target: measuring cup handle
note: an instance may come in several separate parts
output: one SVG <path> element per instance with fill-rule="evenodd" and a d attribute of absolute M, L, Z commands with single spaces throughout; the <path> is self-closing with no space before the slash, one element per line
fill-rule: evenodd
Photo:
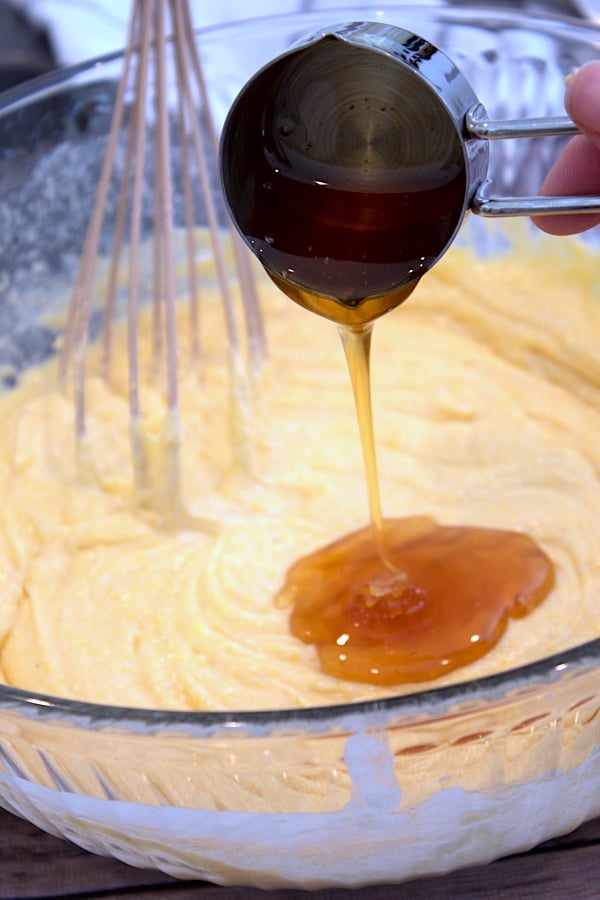
<path fill-rule="evenodd" d="M 600 196 L 550 196 L 504 197 L 495 198 L 489 196 L 490 180 L 484 180 L 477 187 L 469 204 L 470 209 L 478 215 L 486 217 L 499 217 L 570 214 L 575 213 L 600 213 Z M 465 117 L 465 129 L 470 137 L 483 140 L 491 140 L 576 134 L 580 131 L 568 116 L 507 120 L 490 120 L 482 104 L 476 104 L 467 110 Z"/>
<path fill-rule="evenodd" d="M 474 194 L 469 205 L 471 210 L 476 214 L 485 217 L 511 217 L 539 215 L 554 215 L 578 213 L 600 213 L 600 196 L 540 196 L 518 197 L 503 197 L 495 198 L 488 195 L 491 182 L 487 180 L 479 185 Z"/>
<path fill-rule="evenodd" d="M 486 111 L 482 104 L 475 104 L 465 113 L 465 128 L 469 136 L 485 140 L 496 140 L 514 138 L 525 138 L 576 134 L 580 131 L 575 124 L 568 116 L 550 117 L 542 117 L 522 119 L 492 120 L 488 118 Z"/>

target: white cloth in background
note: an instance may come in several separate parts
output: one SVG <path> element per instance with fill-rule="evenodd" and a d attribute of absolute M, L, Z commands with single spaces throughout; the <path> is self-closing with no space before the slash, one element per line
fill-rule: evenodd
<path fill-rule="evenodd" d="M 121 49 L 125 44 L 131 4 L 128 0 L 11 0 L 11 2 L 48 31 L 60 64 L 73 64 Z M 314 4 L 304 2 L 300 0 L 228 0 L 192 0 L 191 6 L 196 28 L 227 21 L 302 10 L 307 7 L 313 8 Z M 326 6 L 336 6 L 334 0 Z"/>
<path fill-rule="evenodd" d="M 17 0 L 18 4 L 33 18 L 47 29 L 51 37 L 55 51 L 61 64 L 75 63 L 121 49 L 125 43 L 131 6 L 129 0 Z M 253 15 L 262 15 L 296 9 L 301 3 L 292 0 L 258 0 L 251 5 L 246 0 L 192 0 L 192 10 L 196 26 L 200 27 L 234 19 L 247 18 L 251 9 Z"/>
<path fill-rule="evenodd" d="M 130 0 L 9 0 L 49 31 L 60 64 L 73 64 L 120 49 L 124 46 L 131 4 Z M 311 11 L 353 5 L 349 0 L 253 0 L 190 0 L 196 28 L 229 21 L 289 12 Z M 600 0 L 565 0 L 565 9 L 572 13 L 575 9 L 588 18 L 600 18 Z M 425 0 L 420 5 L 439 5 L 440 0 Z M 518 0 L 512 0 L 512 6 L 520 6 Z M 526 9 L 530 4 L 525 0 L 522 4 Z M 395 0 L 397 5 L 403 5 L 403 0 Z M 534 5 L 538 8 L 545 6 L 542 2 Z M 502 6 L 504 0 L 498 0 L 497 5 Z"/>

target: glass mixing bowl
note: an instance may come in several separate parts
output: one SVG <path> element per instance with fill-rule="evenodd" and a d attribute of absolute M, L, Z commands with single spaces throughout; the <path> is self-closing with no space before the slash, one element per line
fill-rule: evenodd
<path fill-rule="evenodd" d="M 600 814 L 600 638 L 515 670 L 407 696 L 343 706 L 261 712 L 188 712 L 102 706 L 0 686 L 0 805 L 53 834 L 66 837 L 85 849 L 181 877 L 270 888 L 356 885 L 399 881 L 479 863 L 524 850 Z M 22 370 L 45 359 L 54 351 L 56 329 L 78 258 L 103 151 L 120 64 L 117 56 L 59 72 L 4 97 L 0 114 L 0 367 L 6 389 L 12 387 Z M 237 90 L 258 66 L 316 27 L 352 20 L 383 20 L 416 31 L 446 51 L 464 72 L 492 116 L 499 118 L 561 113 L 565 73 L 598 54 L 600 29 L 586 22 L 465 7 L 420 4 L 326 10 L 215 27 L 197 34 L 216 116 L 220 124 Z M 554 141 L 495 144 L 490 162 L 495 192 L 534 193 L 557 147 Z M 472 219 L 459 239 L 474 245 L 484 258 L 506 240 L 491 223 Z"/>

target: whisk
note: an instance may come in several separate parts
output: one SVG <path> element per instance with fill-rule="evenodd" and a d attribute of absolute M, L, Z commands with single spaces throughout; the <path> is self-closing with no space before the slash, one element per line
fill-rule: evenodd
<path fill-rule="evenodd" d="M 109 197 L 116 181 L 118 189 L 112 246 L 105 293 L 102 299 L 101 374 L 108 382 L 113 354 L 113 333 L 123 252 L 127 245 L 127 288 L 126 307 L 130 438 L 134 478 L 134 497 L 139 505 L 153 508 L 167 527 L 177 524 L 183 512 L 179 454 L 181 435 L 178 388 L 178 365 L 181 354 L 176 329 L 176 287 L 174 231 L 174 187 L 176 175 L 180 178 L 184 212 L 185 249 L 189 311 L 189 354 L 193 366 L 201 360 L 196 224 L 201 208 L 208 230 L 221 298 L 227 337 L 232 399 L 233 449 L 243 467 L 249 465 L 247 426 L 252 378 L 260 369 L 266 350 L 264 330 L 248 252 L 235 230 L 223 225 L 211 189 L 210 172 L 215 170 L 218 141 L 188 0 L 133 0 L 121 75 L 116 92 L 113 115 L 91 215 L 67 317 L 59 366 L 60 384 L 72 390 L 75 408 L 75 435 L 79 467 L 84 476 L 97 477 L 88 439 L 87 361 L 96 295 L 96 272 Z M 166 410 L 163 434 L 163 497 L 157 497 L 149 476 L 141 390 L 138 324 L 141 301 L 141 281 L 149 273 L 141 251 L 143 240 L 143 212 L 148 179 L 152 195 L 152 248 L 151 253 L 153 366 L 165 384 Z M 225 241 L 232 241 L 241 293 L 241 310 L 232 294 L 226 260 Z M 172 142 L 176 138 L 180 146 L 180 167 L 176 173 Z M 125 149 L 121 173 L 116 162 Z M 198 189 L 191 176 L 194 166 Z"/>

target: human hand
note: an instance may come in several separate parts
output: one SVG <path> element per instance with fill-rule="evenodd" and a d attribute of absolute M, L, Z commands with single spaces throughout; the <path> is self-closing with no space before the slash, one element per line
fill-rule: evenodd
<path fill-rule="evenodd" d="M 568 78 L 565 95 L 565 108 L 582 133 L 570 140 L 548 173 L 541 190 L 542 195 L 600 195 L 600 61 L 595 61 L 587 64 Z M 600 223 L 600 214 L 586 214 L 533 216 L 533 221 L 545 232 L 555 235 L 564 235 L 582 232 Z"/>

